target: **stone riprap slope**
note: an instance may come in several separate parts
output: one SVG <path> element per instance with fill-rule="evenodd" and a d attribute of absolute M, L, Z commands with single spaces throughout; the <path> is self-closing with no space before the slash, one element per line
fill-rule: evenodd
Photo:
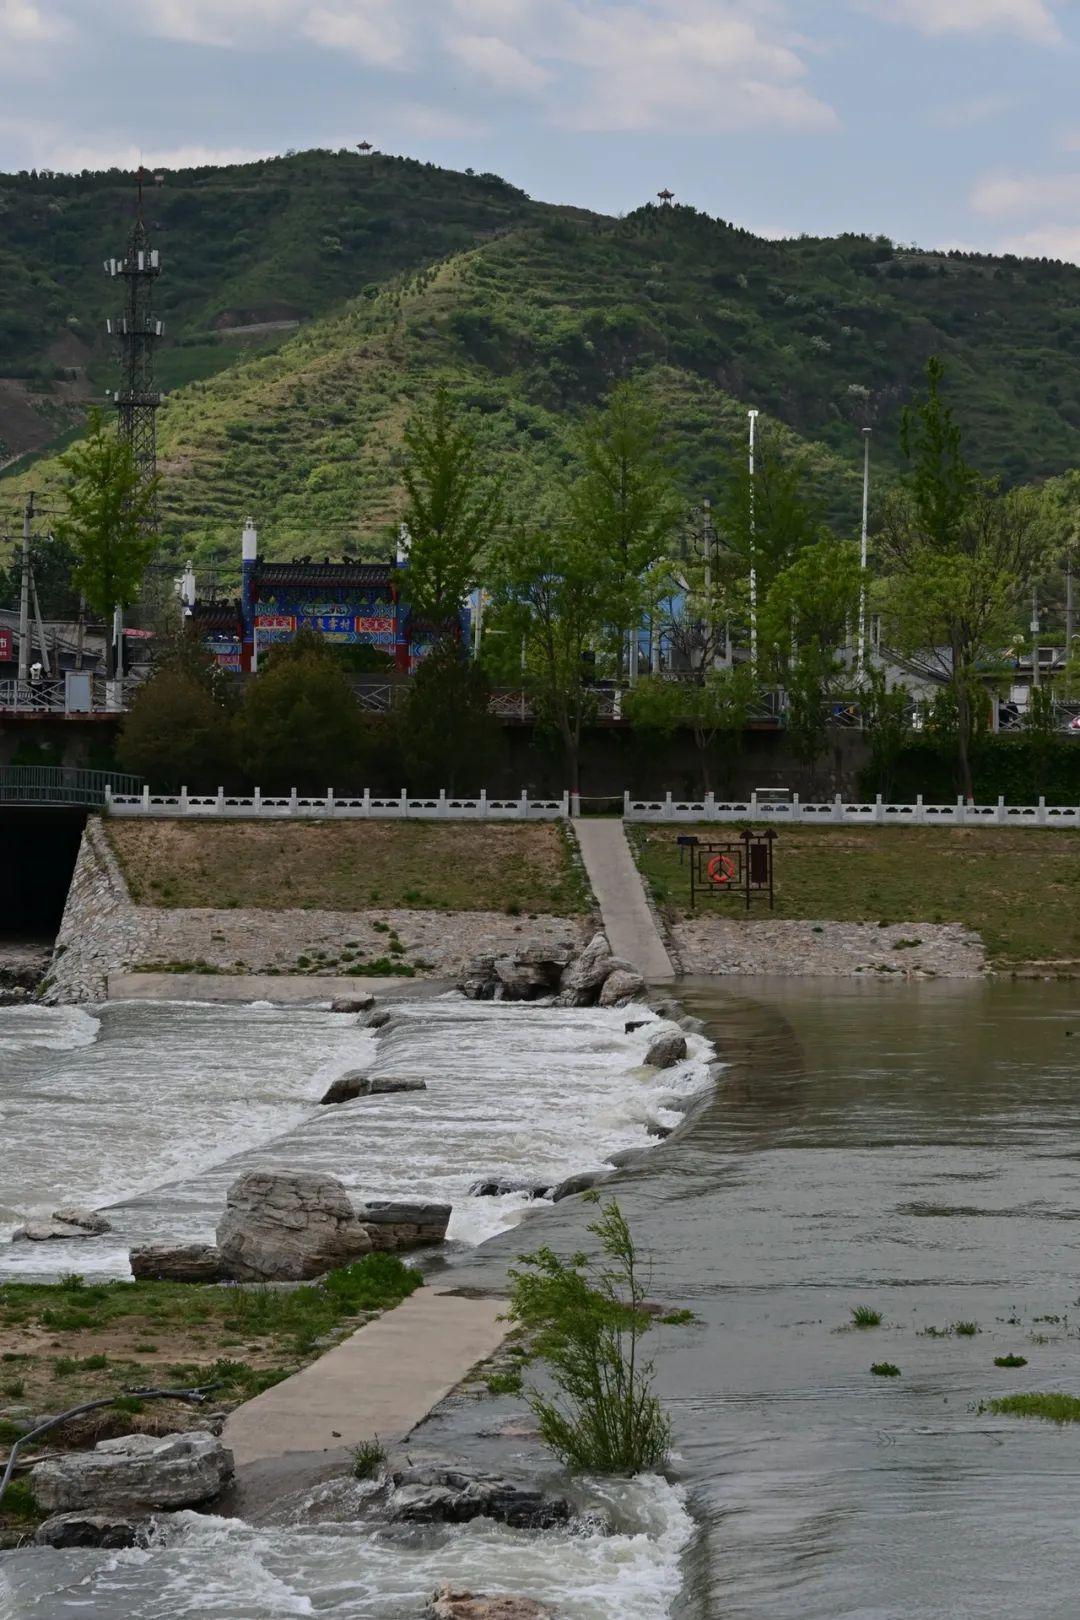
<path fill-rule="evenodd" d="M 694 975 L 730 975 L 841 976 L 974 978 L 987 972 L 986 953 L 980 938 L 962 925 L 912 923 L 883 926 L 858 922 L 731 919 L 701 916 L 673 924 L 672 938 L 683 972 Z"/>

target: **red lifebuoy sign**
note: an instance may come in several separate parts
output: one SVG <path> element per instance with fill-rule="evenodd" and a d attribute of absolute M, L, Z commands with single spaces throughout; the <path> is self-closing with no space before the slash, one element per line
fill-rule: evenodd
<path fill-rule="evenodd" d="M 712 857 L 707 864 L 706 872 L 710 882 L 718 886 L 726 886 L 735 880 L 735 863 L 731 856 L 724 854 L 720 854 Z"/>

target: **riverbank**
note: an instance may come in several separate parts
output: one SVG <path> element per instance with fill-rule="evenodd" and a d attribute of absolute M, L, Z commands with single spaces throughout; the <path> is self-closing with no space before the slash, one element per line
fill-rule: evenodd
<path fill-rule="evenodd" d="M 311 977 L 310 998 L 340 994 L 327 981 L 456 979 L 475 955 L 512 955 L 523 943 L 580 949 L 596 929 L 594 904 L 572 834 L 558 824 L 426 826 L 414 823 L 197 824 L 165 821 L 139 824 L 92 817 L 86 827 L 43 997 L 47 1004 L 104 1001 L 112 976 L 136 973 L 167 975 Z M 233 1000 L 238 992 L 223 986 L 222 996 Z"/>
<path fill-rule="evenodd" d="M 676 840 L 695 835 L 716 845 L 737 840 L 738 828 L 636 826 L 628 829 L 637 860 L 685 973 L 922 976 L 966 978 L 985 970 L 1080 978 L 1080 831 L 1022 829 L 786 827 L 775 843 L 776 906 L 770 914 L 766 901 L 756 900 L 749 915 L 740 896 L 699 898 L 696 914 L 690 912 L 688 857 Z"/>

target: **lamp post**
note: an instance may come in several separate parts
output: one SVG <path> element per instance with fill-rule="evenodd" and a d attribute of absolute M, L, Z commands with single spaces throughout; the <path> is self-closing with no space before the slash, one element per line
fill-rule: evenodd
<path fill-rule="evenodd" d="M 868 562 L 868 526 L 870 475 L 870 457 L 872 429 L 868 427 L 863 429 L 864 439 L 864 464 L 860 559 L 860 583 L 857 658 L 857 672 L 861 681 L 865 670 L 866 642 L 866 577 Z"/>
<path fill-rule="evenodd" d="M 749 558 L 750 564 L 749 579 L 750 601 L 751 674 L 756 677 L 758 664 L 757 630 L 756 508 L 755 456 L 756 436 L 756 423 L 760 411 L 752 408 L 748 412 L 749 431 L 748 452 L 749 487 Z"/>

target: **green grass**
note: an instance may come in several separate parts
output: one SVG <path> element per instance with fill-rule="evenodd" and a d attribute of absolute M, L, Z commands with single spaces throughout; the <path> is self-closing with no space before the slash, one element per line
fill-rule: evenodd
<path fill-rule="evenodd" d="M 994 1365 L 999 1368 L 1012 1369 L 1019 1368 L 1027 1365 L 1027 1358 L 1011 1353 L 1006 1355 L 994 1358 Z"/>
<path fill-rule="evenodd" d="M 888 1362 L 877 1362 L 871 1365 L 871 1372 L 874 1376 L 879 1377 L 895 1378 L 901 1376 L 901 1371 L 895 1364 Z"/>
<path fill-rule="evenodd" d="M 959 1337 L 974 1337 L 981 1331 L 977 1322 L 969 1321 L 959 1321 L 953 1324 L 952 1332 Z"/>
<path fill-rule="evenodd" d="M 221 907 L 229 901 L 246 908 L 314 908 L 361 912 L 370 907 L 466 911 L 503 910 L 512 902 L 526 912 L 571 916 L 589 912 L 593 901 L 562 827 L 556 824 L 365 822 L 191 825 L 181 821 L 110 821 L 106 828 L 135 899 L 143 905 L 178 907 Z M 399 953 L 389 949 L 377 963 L 352 963 L 348 975 L 406 971 L 388 958 Z M 166 900 L 158 878 L 163 871 L 171 874 Z M 386 926 L 388 948 L 402 944 Z"/>
<path fill-rule="evenodd" d="M 882 1323 L 882 1313 L 878 1310 L 868 1306 L 861 1305 L 852 1308 L 851 1313 L 852 1326 L 862 1329 L 877 1327 Z"/>
<path fill-rule="evenodd" d="M 996 1415 L 1009 1415 L 1038 1419 L 1059 1424 L 1080 1422 L 1080 1398 L 1062 1393 L 1031 1393 L 1003 1397 L 991 1400 L 987 1408 Z"/>
<path fill-rule="evenodd" d="M 522 1391 L 522 1377 L 519 1371 L 508 1371 L 491 1372 L 486 1378 L 485 1382 L 489 1393 L 493 1395 L 516 1395 Z"/>
<path fill-rule="evenodd" d="M 387 1461 L 386 1450 L 376 1435 L 372 1440 L 363 1442 L 353 1449 L 353 1476 L 359 1480 L 368 1481 L 379 1478 L 385 1470 Z"/>
<path fill-rule="evenodd" d="M 980 934 L 992 963 L 1005 967 L 1048 961 L 1067 970 L 1080 970 L 1080 832 L 1047 829 L 912 827 L 859 828 L 794 826 L 781 829 L 776 848 L 776 917 L 789 919 L 908 923 L 956 922 Z M 692 833 L 714 842 L 737 836 L 737 827 L 654 827 L 638 825 L 629 829 L 639 863 L 657 901 L 674 921 L 689 913 L 689 868 L 680 865 L 676 837 Z M 736 902 L 709 901 L 701 903 L 698 915 L 744 921 L 745 913 Z M 765 915 L 759 906 L 750 916 Z"/>

